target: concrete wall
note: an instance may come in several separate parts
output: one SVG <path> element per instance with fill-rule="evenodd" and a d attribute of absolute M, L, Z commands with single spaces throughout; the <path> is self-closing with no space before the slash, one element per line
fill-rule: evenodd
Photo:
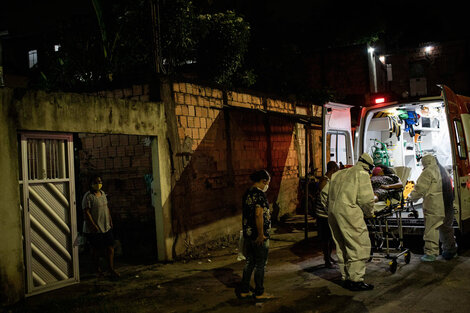
<path fill-rule="evenodd" d="M 24 279 L 22 233 L 19 188 L 18 181 L 17 142 L 15 123 L 11 118 L 11 109 L 9 104 L 13 95 L 12 90 L 0 89 L 0 170 L 2 174 L 2 180 L 0 184 L 0 236 L 3 240 L 0 240 L 0 305 L 5 304 L 14 303 L 24 296 Z"/>
<path fill-rule="evenodd" d="M 166 143 L 167 131 L 164 106 L 162 103 L 143 102 L 113 99 L 75 94 L 55 93 L 49 93 L 38 91 L 13 90 L 6 88 L 0 88 L 1 109 L 0 122 L 1 142 L 0 149 L 0 168 L 2 172 L 2 181 L 0 211 L 0 237 L 6 239 L 0 242 L 0 304 L 12 303 L 24 296 L 24 272 L 22 238 L 22 221 L 19 207 L 20 203 L 18 185 L 18 165 L 17 136 L 18 131 L 42 131 L 76 133 L 98 133 L 140 135 L 160 138 L 157 145 L 160 158 L 153 158 L 153 171 L 154 177 L 158 177 L 157 185 L 160 190 L 152 190 L 153 197 L 156 201 L 155 206 L 155 216 L 159 219 L 163 226 L 170 225 L 171 221 L 162 221 L 169 218 L 169 186 L 172 180 L 167 169 L 170 167 L 168 147 Z M 162 233 L 169 234 L 168 229 L 161 229 Z M 166 247 L 162 247 L 163 254 L 167 253 Z M 159 257 L 166 258 L 166 254 Z"/>

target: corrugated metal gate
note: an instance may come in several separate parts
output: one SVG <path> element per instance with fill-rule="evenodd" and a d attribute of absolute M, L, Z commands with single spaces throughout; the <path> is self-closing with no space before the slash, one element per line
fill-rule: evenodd
<path fill-rule="evenodd" d="M 77 236 L 76 221 L 73 157 L 73 137 L 69 134 L 22 133 L 20 144 L 21 165 L 20 172 L 20 190 L 22 194 L 22 205 L 24 216 L 24 242 L 26 270 L 27 295 L 32 295 L 73 284 L 79 281 L 78 261 L 78 250 L 74 242 Z"/>

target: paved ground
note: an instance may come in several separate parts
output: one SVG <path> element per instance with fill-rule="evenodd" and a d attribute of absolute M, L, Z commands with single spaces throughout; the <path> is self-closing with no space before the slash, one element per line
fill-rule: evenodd
<path fill-rule="evenodd" d="M 235 296 L 235 288 L 240 280 L 244 262 L 237 261 L 236 246 L 226 247 L 212 252 L 203 259 L 166 264 L 136 265 L 120 264 L 118 269 L 123 277 L 118 281 L 112 281 L 108 278 L 83 277 L 80 284 L 32 297 L 5 312 L 195 312 L 353 312 L 361 313 L 366 312 L 470 312 L 470 251 L 465 251 L 456 259 L 449 261 L 439 260 L 431 264 L 420 263 L 419 254 L 413 254 L 410 264 L 405 264 L 401 258 L 396 273 L 390 273 L 388 259 L 373 259 L 367 266 L 367 281 L 377 286 L 373 291 L 355 293 L 344 289 L 339 285 L 340 276 L 337 270 L 324 268 L 315 233 L 310 232 L 311 239 L 305 242 L 303 231 L 294 229 L 285 230 L 273 235 L 266 276 L 266 289 L 278 298 L 262 303 L 256 303 L 252 300 L 238 300 Z M 407 241 L 410 246 L 415 245 L 414 252 L 419 252 L 420 240 Z"/>

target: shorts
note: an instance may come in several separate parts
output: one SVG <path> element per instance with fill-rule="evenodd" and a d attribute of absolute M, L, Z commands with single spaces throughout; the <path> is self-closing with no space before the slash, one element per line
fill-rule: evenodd
<path fill-rule="evenodd" d="M 109 232 L 103 233 L 87 233 L 86 236 L 91 246 L 95 248 L 104 248 L 109 247 L 114 245 L 114 238 L 112 230 L 107 231 Z"/>

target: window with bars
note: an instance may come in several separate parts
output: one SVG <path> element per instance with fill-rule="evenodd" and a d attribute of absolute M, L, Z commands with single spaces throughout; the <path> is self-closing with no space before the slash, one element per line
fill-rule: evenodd
<path fill-rule="evenodd" d="M 27 144 L 27 159 L 28 179 L 31 180 L 56 179 L 63 179 L 69 177 L 68 168 L 68 161 L 67 140 L 57 139 L 28 139 Z"/>

